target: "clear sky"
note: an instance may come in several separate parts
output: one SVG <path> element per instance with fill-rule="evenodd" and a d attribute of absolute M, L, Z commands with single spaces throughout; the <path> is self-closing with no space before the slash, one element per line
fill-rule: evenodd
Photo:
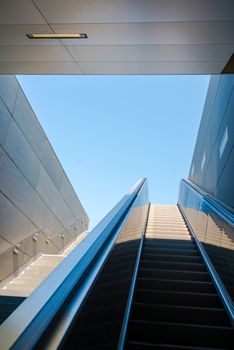
<path fill-rule="evenodd" d="M 139 178 L 146 176 L 148 179 L 150 200 L 153 203 L 172 204 L 177 202 L 180 178 L 187 178 L 207 90 L 209 82 L 209 76 L 76 76 L 18 76 L 19 81 L 71 182 L 90 218 L 90 227 L 94 226 L 115 204 Z"/>

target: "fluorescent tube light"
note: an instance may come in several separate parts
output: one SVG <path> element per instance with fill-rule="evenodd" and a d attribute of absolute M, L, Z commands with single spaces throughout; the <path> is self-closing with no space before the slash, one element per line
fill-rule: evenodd
<path fill-rule="evenodd" d="M 32 34 L 26 34 L 29 39 L 82 39 L 87 38 L 87 35 L 84 33 L 67 33 L 69 34 L 61 33 L 63 34 L 55 33 L 36 33 Z"/>

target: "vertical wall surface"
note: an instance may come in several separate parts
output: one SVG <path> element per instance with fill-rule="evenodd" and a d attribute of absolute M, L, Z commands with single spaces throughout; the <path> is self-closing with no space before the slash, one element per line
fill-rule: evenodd
<path fill-rule="evenodd" d="M 192 184 L 182 180 L 180 189 L 179 202 L 196 234 L 209 256 L 229 294 L 234 302 L 234 226 L 234 187 L 233 183 L 234 175 L 234 75 L 227 75 L 213 76 L 210 82 L 196 144 L 189 176 L 189 180 L 199 188 L 190 185 Z M 207 194 L 213 196 L 212 200 Z"/>
<path fill-rule="evenodd" d="M 226 75 L 212 76 L 210 83 L 200 126 L 194 153 L 190 173 L 188 179 L 206 191 L 225 204 L 234 209 L 234 188 L 233 184 L 234 174 L 234 89 L 234 75 Z"/>
<path fill-rule="evenodd" d="M 18 267 L 25 263 L 40 252 L 56 254 L 70 241 L 80 233 L 88 228 L 88 217 L 53 150 L 42 128 L 15 77 L 11 76 L 0 76 L 0 281 L 7 276 Z"/>

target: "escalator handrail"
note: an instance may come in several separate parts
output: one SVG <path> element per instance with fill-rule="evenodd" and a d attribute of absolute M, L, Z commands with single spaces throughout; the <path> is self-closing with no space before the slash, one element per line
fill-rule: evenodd
<path fill-rule="evenodd" d="M 126 194 L 106 216 L 90 233 L 55 269 L 41 284 L 11 315 L 0 327 L 1 350 L 14 349 L 32 349 L 38 342 L 58 313 L 62 306 L 70 295 L 79 282 L 82 286 L 82 279 L 87 272 L 91 264 L 95 264 L 95 259 L 105 251 L 105 247 L 111 239 L 116 230 L 126 219 L 134 205 L 135 201 L 141 190 L 146 182 L 146 178 L 142 178 L 131 191 Z"/>
<path fill-rule="evenodd" d="M 139 270 L 140 263 L 142 252 L 143 245 L 146 231 L 148 222 L 150 208 L 150 204 L 149 202 L 147 213 L 144 230 L 142 234 L 138 249 L 136 260 L 130 288 L 129 293 L 128 299 L 123 320 L 119 339 L 117 350 L 123 350 L 125 346 L 127 331 L 129 323 L 130 316 L 133 304 L 133 300 L 135 293 L 136 283 Z"/>
<path fill-rule="evenodd" d="M 229 225 L 234 228 L 234 214 L 229 210 L 208 194 L 190 181 L 188 180 L 182 179 L 181 182 L 187 185 L 191 191 L 192 191 L 201 199 L 206 206 L 206 208 L 209 208 L 213 213 L 217 215 L 224 221 Z"/>

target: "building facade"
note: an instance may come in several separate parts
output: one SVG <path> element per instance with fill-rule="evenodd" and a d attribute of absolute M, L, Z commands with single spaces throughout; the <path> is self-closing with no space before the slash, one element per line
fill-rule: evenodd
<path fill-rule="evenodd" d="M 182 181 L 180 189 L 179 202 L 183 207 L 191 225 L 214 265 L 233 302 L 234 302 L 234 271 L 233 267 L 234 257 L 234 188 L 233 184 L 234 172 L 234 120 L 233 116 L 234 108 L 234 75 L 228 74 L 226 75 L 212 76 L 210 82 L 193 157 L 188 181 Z"/>
<path fill-rule="evenodd" d="M 41 253 L 56 254 L 60 251 L 79 234 L 88 229 L 88 217 L 61 165 L 52 148 L 50 143 L 23 92 L 15 76 L 0 76 L 0 211 L 0 282 L 27 262 Z"/>

